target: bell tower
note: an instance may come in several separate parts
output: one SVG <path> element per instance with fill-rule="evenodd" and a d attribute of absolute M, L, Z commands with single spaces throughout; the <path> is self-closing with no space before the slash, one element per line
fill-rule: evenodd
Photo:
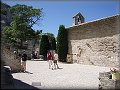
<path fill-rule="evenodd" d="M 84 18 L 80 12 L 78 13 L 77 14 L 73 16 L 73 25 L 78 25 L 82 23 L 84 23 Z"/>

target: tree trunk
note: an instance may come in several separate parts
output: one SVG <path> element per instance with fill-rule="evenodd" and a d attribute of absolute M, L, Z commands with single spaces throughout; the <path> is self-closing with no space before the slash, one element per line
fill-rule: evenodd
<path fill-rule="evenodd" d="M 32 51 L 33 49 L 35 52 L 35 47 L 37 40 L 38 39 L 34 39 L 33 47 Z"/>
<path fill-rule="evenodd" d="M 22 54 L 23 42 L 22 38 L 20 41 L 20 53 Z"/>

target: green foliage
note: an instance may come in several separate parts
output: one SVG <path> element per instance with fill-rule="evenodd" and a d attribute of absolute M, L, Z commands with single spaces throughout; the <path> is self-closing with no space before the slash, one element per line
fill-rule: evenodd
<path fill-rule="evenodd" d="M 47 57 L 47 53 L 50 47 L 50 42 L 49 44 L 48 36 L 46 35 L 42 35 L 40 46 L 40 55 L 44 55 L 42 56 Z"/>
<path fill-rule="evenodd" d="M 1 10 L 1 14 L 6 15 L 7 15 L 7 11 L 5 10 Z"/>
<path fill-rule="evenodd" d="M 54 37 L 51 41 L 51 50 L 56 50 L 56 41 Z"/>
<path fill-rule="evenodd" d="M 13 16 L 13 20 L 15 16 L 18 16 L 22 18 L 22 20 L 25 20 L 26 21 L 28 25 L 30 25 L 31 28 L 34 24 L 36 24 L 38 20 L 40 20 L 42 16 L 42 12 L 43 8 L 39 9 L 35 9 L 31 6 L 17 4 L 17 5 L 14 6 L 10 8 L 10 10 Z"/>
<path fill-rule="evenodd" d="M 33 30 L 29 27 L 27 25 L 25 21 L 24 23 L 20 17 L 16 17 L 16 19 L 15 17 L 13 21 L 12 21 L 10 26 L 5 27 L 3 31 L 5 35 L 5 37 L 8 43 L 14 43 L 14 44 L 18 42 L 21 42 L 22 44 L 22 42 L 27 40 L 27 39 L 31 38 L 31 33 L 33 33 Z"/>
<path fill-rule="evenodd" d="M 55 34 L 49 33 L 43 33 L 43 34 L 48 36 L 49 41 L 50 45 L 50 50 L 56 50 L 56 41 L 54 35 Z"/>
<path fill-rule="evenodd" d="M 15 42 L 16 44 L 16 38 L 13 37 L 13 34 L 11 28 L 10 29 L 7 25 L 4 29 L 6 29 L 2 31 L 2 41 L 4 44 L 7 43 L 11 43 L 13 46 Z"/>
<path fill-rule="evenodd" d="M 57 49 L 59 61 L 66 62 L 66 59 L 68 51 L 68 44 L 67 35 L 67 31 L 64 26 L 65 25 L 60 25 L 59 28 L 57 39 Z"/>
<path fill-rule="evenodd" d="M 54 34 L 50 33 L 43 33 L 44 35 L 48 35 L 47 36 L 52 38 L 53 36 L 54 38 Z"/>
<path fill-rule="evenodd" d="M 33 25 L 37 23 L 37 21 L 41 19 L 42 15 L 42 9 L 34 9 L 34 8 L 30 6 L 17 4 L 18 5 L 12 6 L 10 9 L 11 14 L 12 12 L 12 21 L 10 25 L 10 26 L 5 27 L 4 30 L 4 38 L 5 38 L 7 42 L 12 43 L 20 43 L 21 48 L 23 43 L 23 42 L 32 38 L 35 38 L 35 40 L 39 38 L 39 33 L 41 32 L 37 31 L 35 32 L 32 28 Z"/>

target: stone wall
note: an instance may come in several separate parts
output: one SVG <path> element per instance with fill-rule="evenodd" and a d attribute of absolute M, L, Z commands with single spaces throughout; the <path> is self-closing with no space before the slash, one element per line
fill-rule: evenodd
<path fill-rule="evenodd" d="M 39 48 L 40 44 L 39 40 L 37 41 L 34 48 L 33 49 L 34 40 L 28 40 L 27 42 L 28 46 L 27 44 L 26 54 L 27 52 L 28 59 L 29 61 L 31 59 L 31 55 L 32 51 L 37 52 L 38 52 L 38 56 L 39 56 Z M 40 57 L 38 57 L 38 58 L 39 58 Z"/>
<path fill-rule="evenodd" d="M 120 80 L 112 80 L 111 77 L 111 73 L 109 72 L 105 72 L 103 73 L 99 73 L 99 89 L 120 89 Z"/>
<path fill-rule="evenodd" d="M 5 62 L 1 64 L 3 65 L 0 66 L 10 66 L 11 70 L 11 72 L 19 72 L 24 69 L 22 68 L 21 67 L 21 58 L 15 55 L 10 49 L 11 48 L 7 48 L 2 45 L 1 46 L 1 58 L 2 62 Z"/>
<path fill-rule="evenodd" d="M 8 47 L 3 41 L 1 44 L 1 55 L 2 65 L 6 65 L 11 67 L 9 68 L 13 69 L 10 71 L 14 72 L 18 72 L 23 70 L 23 68 L 21 66 L 21 57 L 18 55 L 21 54 L 21 49 L 20 51 L 19 49 L 17 54 L 14 54 L 14 52 L 15 48 L 11 46 L 11 48 L 8 44 Z M 26 43 L 24 43 L 24 45 L 27 44 L 28 42 L 27 49 L 22 49 L 27 51 L 26 52 L 26 53 L 28 57 L 27 58 L 29 61 L 31 59 L 31 55 L 33 47 L 33 44 L 31 39 L 30 41 L 29 41 Z M 36 52 L 37 48 L 39 48 L 39 43 L 35 45 L 35 50 Z"/>
<path fill-rule="evenodd" d="M 120 15 L 116 15 L 116 16 L 111 17 L 99 20 L 93 21 L 94 22 L 85 23 L 67 28 L 66 28 L 68 32 L 68 55 L 71 55 L 72 59 L 72 63 L 77 63 L 84 64 L 95 65 L 102 66 L 115 67 L 119 67 L 120 49 L 120 41 L 119 43 L 120 37 L 120 27 L 119 29 L 120 21 Z M 68 61 L 70 61 L 69 59 Z"/>

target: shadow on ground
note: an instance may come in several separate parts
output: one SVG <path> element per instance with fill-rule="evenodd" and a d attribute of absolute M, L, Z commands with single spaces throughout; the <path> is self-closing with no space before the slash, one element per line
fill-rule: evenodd
<path fill-rule="evenodd" d="M 30 59 L 26 61 L 46 61 L 48 60 L 39 59 L 35 59 L 33 60 Z"/>
<path fill-rule="evenodd" d="M 26 71 L 26 73 L 30 74 L 34 74 L 32 72 Z"/>
<path fill-rule="evenodd" d="M 57 68 L 60 69 L 64 69 L 62 68 Z"/>
<path fill-rule="evenodd" d="M 35 89 L 40 90 L 40 89 L 28 84 L 16 79 L 13 79 L 14 84 L 3 84 L 1 85 L 1 89 Z"/>
<path fill-rule="evenodd" d="M 39 88 L 37 88 L 33 86 L 28 84 L 16 79 L 14 79 L 14 89 L 37 89 Z M 40 90 L 41 89 L 39 89 L 39 90 Z"/>

